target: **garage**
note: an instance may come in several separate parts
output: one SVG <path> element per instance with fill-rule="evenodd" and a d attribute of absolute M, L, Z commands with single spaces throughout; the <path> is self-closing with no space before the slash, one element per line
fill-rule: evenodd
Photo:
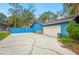
<path fill-rule="evenodd" d="M 57 38 L 58 33 L 62 34 L 63 35 L 67 36 L 68 34 L 66 30 L 69 23 L 69 21 L 71 21 L 73 17 L 64 17 L 66 18 L 62 18 L 55 21 L 48 22 L 44 22 L 43 25 L 43 34 L 49 36 L 56 38 Z"/>
<path fill-rule="evenodd" d="M 43 30 L 43 34 L 46 35 L 53 37 L 57 38 L 55 37 L 57 37 L 57 33 L 60 33 L 61 30 L 60 29 L 61 27 L 59 23 L 58 25 L 56 25 L 44 26 Z"/>

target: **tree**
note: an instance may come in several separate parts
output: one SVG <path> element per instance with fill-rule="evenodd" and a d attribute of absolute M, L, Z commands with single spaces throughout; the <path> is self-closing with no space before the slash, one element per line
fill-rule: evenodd
<path fill-rule="evenodd" d="M 64 10 L 67 14 L 68 12 L 68 15 L 72 15 L 70 16 L 75 15 L 79 14 L 79 3 L 65 3 L 64 6 Z"/>
<path fill-rule="evenodd" d="M 35 17 L 31 8 L 30 10 L 29 8 L 27 9 L 22 6 L 23 5 L 17 4 L 15 4 L 11 3 L 13 4 L 9 4 L 13 7 L 9 9 L 10 15 L 10 17 L 8 19 L 8 24 L 9 24 L 14 27 L 27 27 L 25 26 L 29 27 L 35 19 Z"/>
<path fill-rule="evenodd" d="M 70 22 L 68 26 L 67 31 L 70 37 L 75 40 L 79 40 L 79 24 L 78 24 L 74 21 L 73 20 L 71 21 Z M 79 3 L 67 3 L 69 4 L 64 4 L 64 9 L 67 14 L 71 16 L 78 15 L 79 13 Z"/>
<path fill-rule="evenodd" d="M 46 20 L 53 19 L 57 20 L 57 18 L 58 16 L 54 13 L 50 11 L 46 11 L 48 12 L 44 12 L 39 18 L 40 21 L 45 22 Z"/>
<path fill-rule="evenodd" d="M 8 20 L 7 22 L 10 27 L 15 27 L 15 19 L 14 21 L 15 16 L 10 16 L 9 15 Z M 18 17 L 16 17 L 16 27 L 22 27 L 21 19 Z"/>
<path fill-rule="evenodd" d="M 11 15 L 11 17 L 8 17 L 12 19 L 12 21 L 15 21 L 13 22 L 15 27 L 19 27 L 17 26 L 17 19 L 19 21 L 20 18 L 19 18 L 21 16 L 22 6 L 19 4 L 18 3 L 10 3 L 11 6 L 13 7 L 9 9 L 9 13 Z M 10 20 L 10 19 L 9 19 Z M 13 20 L 14 19 L 14 20 Z M 10 21 L 11 22 L 11 21 Z M 19 24 L 18 24 L 19 25 Z"/>
<path fill-rule="evenodd" d="M 2 13 L 0 13 L 0 22 L 3 23 L 1 22 L 6 22 L 7 17 L 5 17 L 7 16 Z"/>
<path fill-rule="evenodd" d="M 32 12 L 27 9 L 24 9 L 22 13 L 23 22 L 23 26 L 24 26 L 27 27 L 25 26 L 29 27 L 35 20 L 35 16 Z"/>

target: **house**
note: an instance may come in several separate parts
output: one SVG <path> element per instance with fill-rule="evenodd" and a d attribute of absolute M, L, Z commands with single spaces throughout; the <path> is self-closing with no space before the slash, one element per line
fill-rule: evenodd
<path fill-rule="evenodd" d="M 57 37 L 58 32 L 59 33 L 63 35 L 67 35 L 66 36 L 68 35 L 67 30 L 66 30 L 69 23 L 69 21 L 71 21 L 73 17 L 64 17 L 66 18 L 59 19 L 55 21 L 51 22 L 48 22 L 42 23 L 43 27 L 43 34 L 46 35 L 54 37 Z"/>
<path fill-rule="evenodd" d="M 68 35 L 67 31 L 66 31 L 69 21 L 72 20 L 73 17 L 68 17 L 60 19 L 59 19 L 52 22 L 48 22 L 42 23 L 38 21 L 36 21 L 32 24 L 30 28 L 12 28 L 10 31 L 10 32 L 15 33 L 21 33 L 32 32 L 39 33 L 50 36 L 55 37 L 57 37 L 58 32 L 59 33 L 63 35 Z"/>
<path fill-rule="evenodd" d="M 67 36 L 68 35 L 67 30 L 66 30 L 69 23 L 69 21 L 71 21 L 73 17 L 64 17 L 66 18 L 59 19 L 52 22 L 48 22 L 42 23 L 38 21 L 36 21 L 32 24 L 30 28 L 12 28 L 11 31 L 13 33 L 24 33 L 22 32 L 26 33 L 24 32 L 30 32 L 41 33 L 45 35 L 51 36 L 56 38 L 58 33 L 63 34 L 61 35 L 66 35 Z"/>
<path fill-rule="evenodd" d="M 32 27 L 34 31 L 37 32 L 42 33 L 42 34 L 54 37 L 57 37 L 58 32 L 59 33 L 63 35 L 68 35 L 67 30 L 66 30 L 70 20 L 72 20 L 73 17 L 66 17 L 61 19 L 55 20 L 54 20 L 51 22 L 46 22 L 42 23 L 38 21 L 34 22 L 31 27 L 31 29 Z"/>
<path fill-rule="evenodd" d="M 8 29 L 8 25 L 3 23 L 0 23 L 0 31 L 7 31 Z"/>

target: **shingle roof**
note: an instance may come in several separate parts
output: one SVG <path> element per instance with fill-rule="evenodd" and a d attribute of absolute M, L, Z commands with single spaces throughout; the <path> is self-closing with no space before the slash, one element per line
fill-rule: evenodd
<path fill-rule="evenodd" d="M 66 17 L 64 18 L 60 18 L 62 19 L 55 20 L 52 22 L 45 22 L 40 24 L 47 25 L 56 24 L 64 22 L 70 22 L 68 21 L 73 20 L 71 19 L 75 17 Z"/>

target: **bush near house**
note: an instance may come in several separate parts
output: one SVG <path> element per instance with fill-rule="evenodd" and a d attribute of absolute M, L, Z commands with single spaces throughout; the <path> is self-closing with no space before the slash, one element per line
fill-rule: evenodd
<path fill-rule="evenodd" d="M 59 41 L 64 45 L 60 45 L 62 46 L 60 47 L 67 48 L 73 51 L 77 54 L 79 55 L 79 43 L 73 41 L 72 38 L 68 37 L 63 37 L 63 35 L 60 39 L 59 37 Z"/>
<path fill-rule="evenodd" d="M 63 46 L 71 49 L 72 47 L 72 41 L 70 37 L 64 36 L 62 34 L 60 38 L 59 36 L 59 40 L 63 45 Z"/>
<path fill-rule="evenodd" d="M 69 25 L 68 26 L 67 31 L 69 35 L 71 38 L 79 41 L 79 24 L 77 24 L 73 21 L 70 21 Z"/>
<path fill-rule="evenodd" d="M 10 35 L 10 32 L 2 31 L 0 33 L 0 40 L 4 39 L 5 38 L 9 35 Z"/>
<path fill-rule="evenodd" d="M 69 25 L 68 26 L 67 31 L 69 35 L 72 39 L 72 44 L 73 42 L 72 46 L 72 50 L 78 54 L 79 54 L 79 24 L 75 23 L 74 21 L 70 21 Z"/>
<path fill-rule="evenodd" d="M 58 37 L 60 38 L 59 40 L 62 44 L 63 42 L 63 46 L 64 45 L 68 48 L 72 50 L 78 54 L 79 54 L 79 24 L 76 24 L 73 20 L 71 21 L 70 22 L 67 29 L 68 35 L 68 37 L 64 36 Z"/>

